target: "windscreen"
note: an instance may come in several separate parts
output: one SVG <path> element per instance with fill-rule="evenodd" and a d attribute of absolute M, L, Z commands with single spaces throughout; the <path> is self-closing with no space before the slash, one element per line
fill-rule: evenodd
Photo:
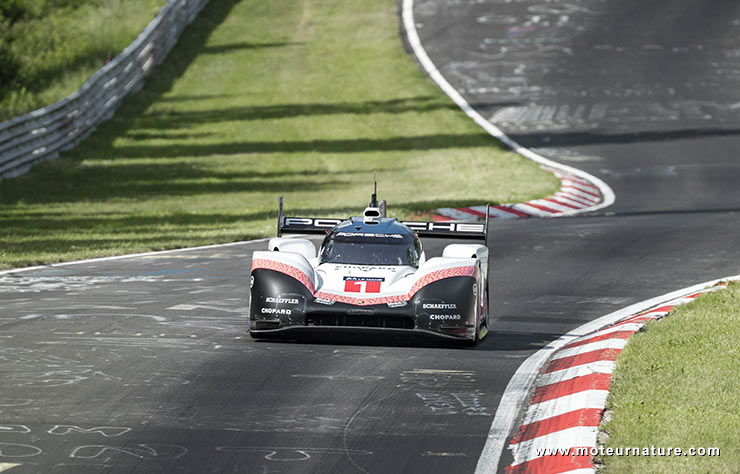
<path fill-rule="evenodd" d="M 324 242 L 320 257 L 320 263 L 336 263 L 366 265 L 403 265 L 418 266 L 418 255 L 415 249 L 412 235 L 394 234 L 337 232 L 328 236 Z"/>

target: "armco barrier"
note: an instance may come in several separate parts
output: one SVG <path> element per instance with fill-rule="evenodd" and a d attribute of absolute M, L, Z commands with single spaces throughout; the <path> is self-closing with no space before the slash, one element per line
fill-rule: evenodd
<path fill-rule="evenodd" d="M 111 117 L 124 97 L 140 88 L 144 77 L 150 73 L 154 66 L 162 62 L 184 29 L 196 16 L 208 0 L 169 0 L 160 12 L 136 39 L 118 56 L 99 70 L 76 91 L 60 101 L 48 106 L 0 123 L 0 179 L 19 175 L 27 171 L 33 163 L 58 157 L 60 151 L 72 148 L 92 132 L 99 123 Z"/>

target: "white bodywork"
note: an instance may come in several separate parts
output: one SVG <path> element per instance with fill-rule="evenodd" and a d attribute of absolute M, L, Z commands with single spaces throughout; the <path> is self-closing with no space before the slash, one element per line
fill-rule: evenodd
<path fill-rule="evenodd" d="M 473 268 L 483 284 L 487 281 L 488 261 L 488 250 L 486 246 L 474 244 L 451 244 L 445 247 L 442 257 L 437 257 L 426 260 L 422 254 L 419 267 L 407 266 L 382 266 L 327 263 L 319 264 L 314 244 L 307 239 L 295 238 L 274 238 L 269 241 L 269 251 L 255 252 L 253 258 L 269 260 L 293 267 L 308 277 L 316 294 L 359 298 L 366 297 L 370 298 L 389 297 L 410 294 L 417 284 L 423 281 L 425 277 L 444 276 L 446 272 L 454 272 L 460 269 Z"/>

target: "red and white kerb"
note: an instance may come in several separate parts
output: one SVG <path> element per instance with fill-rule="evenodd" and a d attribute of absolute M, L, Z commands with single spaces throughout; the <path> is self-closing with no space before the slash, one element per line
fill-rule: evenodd
<path fill-rule="evenodd" d="M 522 203 L 491 206 L 489 210 L 489 217 L 493 219 L 512 219 L 534 217 L 553 217 L 565 213 L 576 211 L 586 210 L 601 203 L 603 199 L 601 192 L 596 185 L 578 176 L 552 168 L 543 168 L 547 171 L 551 172 L 562 181 L 560 191 L 551 196 Z M 433 211 L 432 220 L 439 221 L 464 220 L 485 220 L 486 206 L 473 206 L 462 208 L 441 208 Z"/>
<path fill-rule="evenodd" d="M 535 384 L 535 390 L 517 434 L 510 442 L 514 461 L 506 470 L 507 474 L 530 474 L 595 473 L 595 468 L 589 451 L 597 445 L 598 428 L 604 410 L 617 357 L 625 346 L 629 337 L 638 331 L 647 321 L 660 318 L 677 306 L 691 301 L 699 295 L 722 288 L 727 284 L 722 284 L 693 294 L 670 301 L 664 305 L 626 318 L 612 325 L 579 338 L 555 351 L 549 363 L 545 366 Z M 546 450 L 560 450 L 571 454 L 545 455 Z M 583 455 L 575 448 L 586 448 Z"/>

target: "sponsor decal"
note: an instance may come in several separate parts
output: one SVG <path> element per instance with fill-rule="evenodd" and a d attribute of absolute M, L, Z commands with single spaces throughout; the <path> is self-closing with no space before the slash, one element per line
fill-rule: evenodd
<path fill-rule="evenodd" d="M 261 311 L 262 314 L 267 314 L 286 315 L 290 315 L 292 314 L 292 310 L 283 308 L 262 308 Z"/>
<path fill-rule="evenodd" d="M 315 301 L 316 303 L 326 305 L 332 305 L 336 302 L 333 300 L 322 298 L 316 298 Z"/>
<path fill-rule="evenodd" d="M 423 309 L 446 310 L 452 310 L 457 309 L 457 305 L 453 303 L 425 303 L 422 305 Z"/>
<path fill-rule="evenodd" d="M 462 316 L 459 314 L 431 314 L 429 317 L 430 320 L 440 320 L 444 321 L 451 320 L 461 320 Z"/>
<path fill-rule="evenodd" d="M 270 297 L 266 297 L 265 301 L 268 303 L 283 304 L 288 304 L 295 305 L 299 304 L 299 300 L 295 298 L 282 298 Z"/>
<path fill-rule="evenodd" d="M 341 222 L 341 219 L 302 218 L 290 217 L 286 217 L 284 221 L 284 227 L 292 226 L 307 227 L 332 228 Z"/>
<path fill-rule="evenodd" d="M 368 277 L 346 276 L 343 279 L 345 280 L 344 292 L 367 293 L 380 293 L 381 284 L 385 279 L 381 277 Z"/>
<path fill-rule="evenodd" d="M 472 287 L 472 292 L 474 297 L 477 297 L 477 283 L 474 283 Z"/>
<path fill-rule="evenodd" d="M 410 221 L 401 223 L 415 231 L 439 231 L 455 233 L 479 233 L 483 234 L 485 230 L 485 224 L 459 223 L 426 222 L 425 222 L 416 222 Z"/>
<path fill-rule="evenodd" d="M 254 275 L 250 276 L 250 289 L 253 288 L 254 282 L 254 276 L 252 276 Z"/>
<path fill-rule="evenodd" d="M 396 308 L 408 306 L 406 301 L 400 301 L 398 302 L 388 302 L 387 305 L 390 308 Z"/>
<path fill-rule="evenodd" d="M 394 273 L 397 271 L 396 267 L 374 266 L 360 266 L 344 264 L 336 265 L 334 268 L 335 271 L 358 270 L 364 272 L 375 270 Z"/>
<path fill-rule="evenodd" d="M 374 233 L 349 232 L 339 232 L 335 235 L 343 237 L 352 237 L 375 238 L 384 238 L 403 239 L 403 236 L 400 234 Z"/>

